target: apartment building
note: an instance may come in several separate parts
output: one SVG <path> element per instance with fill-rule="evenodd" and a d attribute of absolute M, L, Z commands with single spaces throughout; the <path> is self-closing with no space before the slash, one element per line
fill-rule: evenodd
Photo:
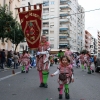
<path fill-rule="evenodd" d="M 8 5 L 8 12 L 11 11 L 13 12 L 13 17 L 15 18 L 16 16 L 18 21 L 19 21 L 18 14 L 16 10 L 15 9 L 16 7 L 20 7 L 20 0 L 0 0 L 0 5 L 3 6 L 6 4 Z M 6 44 L 6 42 L 2 44 L 2 41 L 0 41 L 0 49 L 10 50 L 14 50 L 14 45 L 8 40 Z M 15 37 L 16 39 L 16 36 Z"/>
<path fill-rule="evenodd" d="M 95 54 L 96 56 L 97 52 L 97 39 L 92 36 L 91 39 L 90 51 L 93 56 Z"/>
<path fill-rule="evenodd" d="M 85 13 L 82 12 L 84 12 L 84 8 L 82 7 L 78 4 L 78 9 L 77 7 L 78 12 L 77 17 L 77 51 L 79 52 L 84 49 L 86 48 L 84 48 L 85 46 L 85 30 L 84 32 L 85 28 Z"/>
<path fill-rule="evenodd" d="M 82 37 L 84 37 L 84 14 L 80 14 L 80 16 L 77 14 L 74 13 L 82 12 L 85 10 L 80 6 L 79 5 L 77 0 L 22 0 L 21 2 L 21 6 L 27 6 L 29 1 L 31 5 L 38 3 L 43 3 L 42 22 L 42 31 L 41 33 L 46 35 L 49 42 L 50 42 L 51 48 L 55 50 L 56 49 L 64 49 L 68 46 L 70 46 L 72 51 L 80 51 L 82 49 L 84 42 L 83 44 L 84 38 L 82 40 Z M 78 37 L 79 39 L 80 37 L 80 41 L 76 41 L 79 40 Z M 26 46 L 25 42 L 24 45 Z M 80 28 L 79 26 L 80 24 Z"/>
<path fill-rule="evenodd" d="M 90 50 L 91 43 L 91 39 L 92 35 L 86 30 L 85 31 L 85 49 L 90 52 L 92 51 L 90 51 L 91 49 Z"/>
<path fill-rule="evenodd" d="M 100 58 L 100 31 L 98 31 L 97 38 L 97 54 Z"/>

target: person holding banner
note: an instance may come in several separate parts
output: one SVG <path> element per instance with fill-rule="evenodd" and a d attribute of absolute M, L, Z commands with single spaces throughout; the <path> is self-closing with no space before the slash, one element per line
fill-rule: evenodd
<path fill-rule="evenodd" d="M 39 72 L 40 84 L 39 88 L 40 87 L 48 88 L 46 87 L 48 87 L 47 83 L 49 71 L 50 64 L 49 57 L 50 45 L 48 41 L 47 40 L 45 35 L 43 35 L 42 34 L 41 39 L 38 49 L 37 54 L 37 64 L 36 64 L 38 72 Z"/>

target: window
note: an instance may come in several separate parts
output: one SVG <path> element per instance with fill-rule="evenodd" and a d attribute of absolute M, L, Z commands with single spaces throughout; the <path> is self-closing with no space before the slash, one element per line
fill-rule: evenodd
<path fill-rule="evenodd" d="M 54 41 L 54 37 L 50 37 L 50 41 Z"/>
<path fill-rule="evenodd" d="M 49 18 L 49 15 L 44 15 L 43 17 L 43 21 L 44 20 Z"/>
<path fill-rule="evenodd" d="M 54 12 L 54 8 L 51 8 L 50 11 L 53 12 Z"/>
<path fill-rule="evenodd" d="M 54 5 L 54 1 L 51 1 L 50 4 L 53 5 Z"/>
<path fill-rule="evenodd" d="M 50 34 L 54 34 L 54 33 L 53 29 L 51 32 L 50 30 Z"/>
<path fill-rule="evenodd" d="M 48 30 L 43 30 L 43 35 L 47 35 L 48 34 Z"/>
<path fill-rule="evenodd" d="M 43 1 L 43 6 L 49 6 L 49 1 Z"/>
<path fill-rule="evenodd" d="M 50 47 L 53 48 L 54 48 L 54 44 L 50 44 Z"/>
<path fill-rule="evenodd" d="M 50 25 L 50 28 L 54 28 L 54 25 Z"/>

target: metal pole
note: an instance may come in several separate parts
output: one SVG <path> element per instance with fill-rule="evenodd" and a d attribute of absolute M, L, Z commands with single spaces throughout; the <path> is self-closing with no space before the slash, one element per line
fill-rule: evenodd
<path fill-rule="evenodd" d="M 23 6 L 26 7 L 33 6 L 35 5 L 29 5 L 30 3 L 28 1 L 28 6 Z M 36 5 L 42 4 L 46 4 L 44 3 L 37 3 Z M 17 8 L 14 9 L 22 8 L 24 7 L 17 7 Z"/>

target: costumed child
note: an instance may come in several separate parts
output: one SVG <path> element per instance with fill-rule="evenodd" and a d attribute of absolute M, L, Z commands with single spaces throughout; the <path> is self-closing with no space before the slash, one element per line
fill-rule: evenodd
<path fill-rule="evenodd" d="M 25 50 L 24 49 L 23 53 L 20 58 L 19 61 L 21 64 L 22 65 L 21 70 L 22 73 L 26 73 L 24 72 L 28 73 L 29 69 L 29 65 L 30 59 L 29 61 L 29 56 Z"/>
<path fill-rule="evenodd" d="M 49 57 L 50 45 L 48 41 L 47 43 L 47 39 L 45 35 L 42 35 L 41 37 L 41 41 L 38 48 L 37 54 L 37 58 L 36 63 L 37 61 L 36 66 L 39 73 L 40 83 L 40 87 L 48 88 L 46 87 L 48 87 L 47 83 L 49 71 L 50 64 Z"/>
<path fill-rule="evenodd" d="M 81 63 L 81 67 L 84 72 L 84 53 L 82 52 L 79 57 Z"/>
<path fill-rule="evenodd" d="M 69 60 L 68 56 L 63 56 L 62 58 L 61 56 L 60 63 L 56 72 L 52 74 L 51 73 L 51 77 L 55 76 L 56 75 L 59 73 L 58 84 L 59 82 L 59 89 L 58 87 L 59 95 L 59 99 L 62 99 L 63 91 L 63 86 L 65 88 L 64 93 L 65 91 L 65 97 L 66 99 L 70 99 L 69 90 L 69 84 L 72 82 L 74 82 L 73 74 L 72 69 L 72 65 L 70 63 L 70 58 Z"/>

